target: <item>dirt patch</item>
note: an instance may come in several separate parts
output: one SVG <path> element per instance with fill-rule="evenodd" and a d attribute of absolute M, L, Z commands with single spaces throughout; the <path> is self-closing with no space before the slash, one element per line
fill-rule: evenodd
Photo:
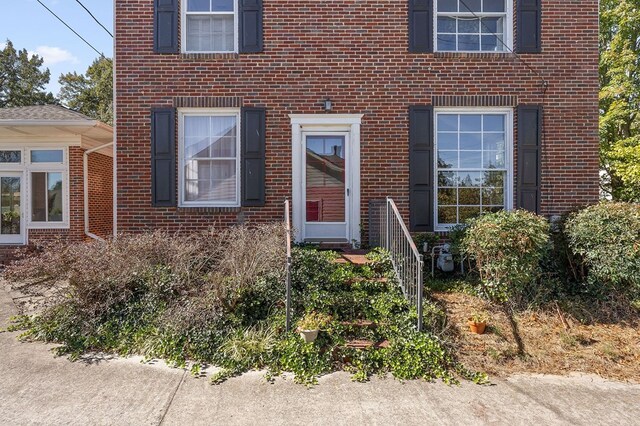
<path fill-rule="evenodd" d="M 549 312 L 542 311 L 518 313 L 516 317 L 521 337 L 525 347 L 525 356 L 519 355 L 507 316 L 499 307 L 493 306 L 476 297 L 461 293 L 437 293 L 431 296 L 445 308 L 450 322 L 453 343 L 457 349 L 457 355 L 464 365 L 473 369 L 486 372 L 491 376 L 505 376 L 521 372 L 555 374 L 565 374 L 579 372 L 596 374 L 605 378 L 640 383 L 640 322 L 636 319 L 615 324 L 603 324 L 585 325 L 566 317 L 564 323 L 559 313 L 551 308 Z M 489 318 L 486 334 L 481 335 L 472 334 L 467 324 L 468 317 L 477 312 L 485 312 Z"/>

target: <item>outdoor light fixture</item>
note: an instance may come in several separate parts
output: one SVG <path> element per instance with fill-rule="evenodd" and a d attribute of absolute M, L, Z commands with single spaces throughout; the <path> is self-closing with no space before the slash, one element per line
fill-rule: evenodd
<path fill-rule="evenodd" d="M 331 99 L 328 98 L 323 101 L 323 107 L 325 111 L 331 111 L 332 109 L 332 103 Z"/>

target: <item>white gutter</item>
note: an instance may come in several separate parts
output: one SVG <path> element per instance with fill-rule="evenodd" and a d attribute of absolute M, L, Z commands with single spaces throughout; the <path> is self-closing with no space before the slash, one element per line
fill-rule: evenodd
<path fill-rule="evenodd" d="M 89 223 L 89 200 L 88 177 L 88 155 L 94 152 L 106 148 L 115 144 L 111 142 L 106 144 L 84 151 L 83 156 L 83 178 L 84 200 L 84 231 L 87 236 L 95 240 L 104 241 L 104 239 L 90 232 Z M 115 192 L 115 188 L 113 185 L 113 189 Z"/>

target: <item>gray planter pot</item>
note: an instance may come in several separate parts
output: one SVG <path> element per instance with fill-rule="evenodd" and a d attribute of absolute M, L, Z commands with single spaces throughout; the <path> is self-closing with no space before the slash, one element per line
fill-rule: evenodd
<path fill-rule="evenodd" d="M 306 343 L 310 343 L 316 340 L 317 336 L 318 336 L 319 330 L 300 330 L 300 335 L 304 340 Z"/>

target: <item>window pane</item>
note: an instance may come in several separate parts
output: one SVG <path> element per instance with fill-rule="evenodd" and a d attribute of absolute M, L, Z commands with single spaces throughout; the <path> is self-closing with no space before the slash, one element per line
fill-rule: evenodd
<path fill-rule="evenodd" d="M 503 18 L 491 17 L 486 17 L 482 19 L 481 32 L 487 34 L 493 34 L 502 35 L 503 31 Z"/>
<path fill-rule="evenodd" d="M 483 161 L 483 168 L 491 169 L 494 168 L 505 168 L 505 160 L 503 152 L 495 151 L 485 151 Z"/>
<path fill-rule="evenodd" d="M 503 132 L 505 129 L 504 121 L 505 122 L 505 115 L 496 115 L 488 114 L 483 116 L 484 124 L 484 132 L 491 131 L 496 131 Z"/>
<path fill-rule="evenodd" d="M 460 1 L 459 11 L 462 12 L 481 12 L 482 2 L 482 0 L 462 0 L 464 1 Z"/>
<path fill-rule="evenodd" d="M 480 201 L 481 188 L 460 188 L 459 191 L 459 202 L 458 200 L 459 205 L 480 205 L 481 199 Z"/>
<path fill-rule="evenodd" d="M 459 210 L 459 223 L 463 223 L 469 219 L 479 216 L 481 212 L 480 206 L 476 206 L 478 207 L 460 207 Z"/>
<path fill-rule="evenodd" d="M 458 133 L 443 133 L 439 132 L 437 141 L 438 149 L 447 150 L 458 150 Z"/>
<path fill-rule="evenodd" d="M 32 202 L 31 205 L 32 221 L 37 222 L 42 222 L 46 221 L 47 203 L 47 186 L 46 179 L 47 181 L 46 173 L 43 172 L 31 173 L 31 198 Z"/>
<path fill-rule="evenodd" d="M 458 0 L 438 0 L 437 6 L 438 8 L 438 12 L 452 12 L 450 11 L 457 12 Z"/>
<path fill-rule="evenodd" d="M 47 199 L 48 213 L 48 222 L 61 222 L 63 219 L 63 186 L 62 173 L 48 173 Z"/>
<path fill-rule="evenodd" d="M 234 16 L 232 15 L 199 15 L 187 17 L 187 51 L 211 51 L 218 52 L 234 50 Z"/>
<path fill-rule="evenodd" d="M 31 150 L 31 163 L 63 163 L 63 150 Z"/>
<path fill-rule="evenodd" d="M 457 207 L 442 207 L 438 206 L 438 223 L 443 224 L 454 224 L 458 223 L 457 218 Z"/>
<path fill-rule="evenodd" d="M 484 35 L 481 38 L 482 45 L 481 46 L 481 50 L 486 51 L 502 51 L 503 45 L 498 39 L 498 38 L 492 35 L 488 36 Z"/>
<path fill-rule="evenodd" d="M 506 11 L 505 6 L 505 0 L 484 0 L 483 11 L 486 12 L 504 12 Z"/>
<path fill-rule="evenodd" d="M 488 171 L 490 172 L 485 172 L 483 186 L 488 187 L 504 187 L 505 177 L 506 173 L 502 171 L 498 172 Z"/>
<path fill-rule="evenodd" d="M 345 184 L 346 180 L 345 167 L 345 138 L 328 136 L 306 136 L 306 142 L 305 187 L 307 204 L 310 208 L 306 213 L 307 222 L 315 221 L 324 222 L 345 222 Z"/>
<path fill-rule="evenodd" d="M 482 151 L 460 151 L 459 158 L 460 158 L 459 163 L 459 168 L 473 168 L 477 169 L 482 168 Z"/>
<path fill-rule="evenodd" d="M 504 188 L 492 187 L 494 188 L 484 188 L 482 191 L 482 204 L 486 206 L 487 205 L 504 205 Z"/>
<path fill-rule="evenodd" d="M 480 21 L 477 19 L 473 19 L 460 18 L 458 21 L 458 33 L 479 33 L 480 24 L 479 26 Z"/>
<path fill-rule="evenodd" d="M 437 45 L 439 51 L 456 51 L 456 36 L 452 35 L 438 34 L 437 37 L 438 41 Z"/>
<path fill-rule="evenodd" d="M 0 163 L 21 163 L 21 151 L 10 151 L 6 150 L 4 151 L 0 151 Z"/>
<path fill-rule="evenodd" d="M 483 146 L 484 150 L 505 151 L 504 133 L 485 133 L 484 136 Z"/>
<path fill-rule="evenodd" d="M 442 151 L 438 150 L 438 168 L 458 168 L 458 151 Z"/>
<path fill-rule="evenodd" d="M 438 27 L 437 31 L 441 33 L 456 33 L 456 19 L 448 17 L 438 17 Z"/>
<path fill-rule="evenodd" d="M 460 131 L 464 131 L 479 132 L 482 130 L 482 116 L 474 114 L 464 114 L 460 116 Z"/>
<path fill-rule="evenodd" d="M 458 115 L 452 114 L 438 114 L 438 131 L 458 131 Z"/>
<path fill-rule="evenodd" d="M 453 206 L 457 205 L 457 190 L 454 188 L 440 188 L 438 191 L 438 205 L 441 206 L 447 206 L 445 205 Z"/>
<path fill-rule="evenodd" d="M 210 0 L 188 0 L 187 5 L 187 10 L 191 12 L 194 11 L 210 11 Z"/>
<path fill-rule="evenodd" d="M 460 150 L 482 150 L 482 133 L 460 133 Z"/>
<path fill-rule="evenodd" d="M 478 51 L 480 48 L 480 37 L 476 35 L 459 35 L 458 38 L 458 51 Z"/>
<path fill-rule="evenodd" d="M 438 185 L 441 187 L 453 187 L 457 186 L 456 179 L 456 173 L 454 172 L 438 172 Z"/>
<path fill-rule="evenodd" d="M 234 10 L 234 0 L 212 0 L 212 10 L 218 12 L 227 12 L 225 11 L 233 12 Z"/>
<path fill-rule="evenodd" d="M 21 206 L 21 178 L 17 177 L 2 177 L 0 180 L 0 204 L 1 208 L 0 225 L 0 233 L 3 235 L 19 235 L 21 232 L 21 218 L 20 214 Z"/>
<path fill-rule="evenodd" d="M 482 186 L 483 181 L 482 172 L 458 172 L 459 179 L 458 183 L 460 187 L 477 187 Z"/>
<path fill-rule="evenodd" d="M 235 202 L 237 189 L 236 164 L 236 160 L 201 160 L 189 162 L 185 167 L 185 201 Z"/>

